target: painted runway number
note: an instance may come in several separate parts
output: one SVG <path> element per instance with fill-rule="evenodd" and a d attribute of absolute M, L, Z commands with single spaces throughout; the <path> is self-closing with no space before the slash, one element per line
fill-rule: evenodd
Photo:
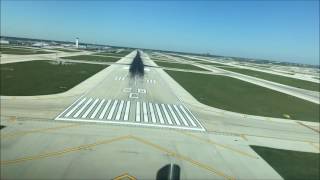
<path fill-rule="evenodd" d="M 135 91 L 131 89 L 133 88 L 125 88 L 124 87 L 123 92 L 128 93 L 129 93 L 129 98 L 138 99 L 140 94 L 145 94 L 147 93 L 146 89 L 139 88 Z"/>

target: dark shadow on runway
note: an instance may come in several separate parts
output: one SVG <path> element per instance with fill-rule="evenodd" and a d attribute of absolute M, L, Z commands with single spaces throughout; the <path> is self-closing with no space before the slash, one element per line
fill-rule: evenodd
<path fill-rule="evenodd" d="M 178 165 L 174 164 L 168 164 L 164 166 L 157 172 L 156 180 L 180 180 L 180 167 Z"/>
<path fill-rule="evenodd" d="M 140 53 L 138 50 L 137 53 L 130 66 L 129 70 L 131 77 L 133 77 L 137 76 L 142 77 L 144 74 L 144 65 L 140 55 Z"/>

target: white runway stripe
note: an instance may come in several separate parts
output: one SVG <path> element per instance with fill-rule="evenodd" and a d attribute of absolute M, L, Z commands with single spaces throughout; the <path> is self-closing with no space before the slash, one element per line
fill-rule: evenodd
<path fill-rule="evenodd" d="M 139 122 L 141 121 L 140 112 L 140 102 L 137 102 L 136 107 L 136 121 Z"/>
<path fill-rule="evenodd" d="M 124 81 L 126 77 L 120 77 L 116 76 L 114 79 L 114 80 L 119 81 Z"/>
<path fill-rule="evenodd" d="M 161 106 L 165 114 L 166 119 L 171 126 L 173 124 L 171 118 L 168 113 L 166 109 L 164 104 L 161 104 Z"/>
<path fill-rule="evenodd" d="M 80 121 L 87 122 L 98 122 L 118 124 L 135 125 L 139 126 L 154 127 L 169 128 L 189 130 L 206 131 L 201 124 L 191 112 L 189 109 L 182 104 L 159 104 L 150 102 L 136 101 L 132 106 L 131 101 L 123 100 L 110 100 L 95 98 L 90 98 L 80 98 L 73 103 L 57 116 L 56 120 Z"/>
<path fill-rule="evenodd" d="M 129 114 L 130 110 L 130 101 L 127 101 L 126 104 L 125 111 L 124 120 L 127 121 L 128 121 Z"/>
<path fill-rule="evenodd" d="M 103 118 L 105 115 L 109 106 L 110 106 L 111 102 L 111 100 L 108 100 L 106 106 L 105 104 L 104 108 L 99 117 L 99 119 L 103 119 Z"/>
<path fill-rule="evenodd" d="M 148 117 L 146 104 L 147 103 L 143 102 L 143 110 L 144 122 L 148 122 Z"/>
<path fill-rule="evenodd" d="M 196 126 L 196 124 L 195 123 L 186 111 L 184 107 L 181 105 L 179 105 L 180 108 L 186 116 L 189 121 L 190 123 L 191 121 L 192 126 Z"/>
<path fill-rule="evenodd" d="M 77 102 L 79 103 L 75 105 L 65 116 L 65 117 L 69 117 L 82 103 L 87 99 L 85 98 L 84 98 L 79 102 Z"/>
<path fill-rule="evenodd" d="M 62 116 L 64 113 L 64 117 L 65 116 L 67 112 L 73 108 L 76 104 L 80 102 L 83 98 L 82 97 L 84 96 L 79 97 L 76 101 L 75 101 L 68 107 L 62 112 L 58 115 L 58 117 Z"/>
<path fill-rule="evenodd" d="M 182 121 L 185 126 L 189 126 L 186 120 L 179 110 L 177 106 L 175 105 L 173 105 L 174 108 L 178 114 L 178 115 L 180 118 L 181 120 L 182 118 Z"/>
<path fill-rule="evenodd" d="M 116 117 L 116 120 L 120 120 L 120 117 L 122 112 L 124 101 L 122 100 L 121 99 L 120 103 Z"/>
<path fill-rule="evenodd" d="M 76 112 L 76 114 L 72 117 L 77 118 L 82 112 L 89 104 L 93 99 L 91 98 Z"/>
<path fill-rule="evenodd" d="M 161 112 L 158 104 L 155 104 L 157 113 L 158 116 L 161 124 L 164 124 L 164 120 Z"/>
<path fill-rule="evenodd" d="M 154 112 L 154 110 L 152 104 L 153 103 L 149 103 L 149 107 L 151 115 L 151 118 L 153 123 L 156 123 L 156 118 Z"/>
<path fill-rule="evenodd" d="M 112 106 L 110 111 L 109 112 L 108 117 L 107 115 L 107 120 L 111 120 L 113 115 L 118 102 L 118 100 L 115 100 Z"/>
<path fill-rule="evenodd" d="M 98 106 L 93 113 L 90 118 L 92 119 L 95 118 L 95 117 L 99 111 L 105 101 L 105 99 L 103 99 L 99 104 Z"/>
<path fill-rule="evenodd" d="M 149 79 L 145 81 L 148 83 L 155 84 L 156 82 L 156 80 L 149 80 Z"/>
<path fill-rule="evenodd" d="M 173 110 L 170 104 L 168 104 L 167 107 L 168 107 L 170 112 L 173 117 L 175 122 L 177 125 L 181 125 L 181 124 Z"/>
<path fill-rule="evenodd" d="M 82 116 L 82 118 L 86 118 L 88 115 L 92 110 L 96 104 L 99 100 L 100 99 L 96 99 L 90 106 L 87 110 Z"/>
<path fill-rule="evenodd" d="M 200 122 L 199 121 L 198 122 L 196 118 L 190 110 L 182 105 L 185 109 L 193 118 L 193 119 L 197 121 L 200 125 L 201 126 Z M 203 127 L 202 126 L 202 128 L 203 128 Z"/>

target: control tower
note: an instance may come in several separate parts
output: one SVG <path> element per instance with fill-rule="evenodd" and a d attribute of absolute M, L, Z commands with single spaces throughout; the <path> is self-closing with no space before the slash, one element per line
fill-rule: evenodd
<path fill-rule="evenodd" d="M 79 48 L 79 38 L 76 38 L 75 45 L 76 48 Z"/>

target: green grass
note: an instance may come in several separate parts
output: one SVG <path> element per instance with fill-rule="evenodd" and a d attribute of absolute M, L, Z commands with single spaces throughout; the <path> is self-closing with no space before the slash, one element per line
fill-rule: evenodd
<path fill-rule="evenodd" d="M 197 62 L 202 62 L 202 60 L 195 59 L 182 56 L 176 55 L 169 55 L 171 56 L 180 58 L 188 61 Z"/>
<path fill-rule="evenodd" d="M 41 95 L 57 93 L 63 92 L 73 87 L 94 74 L 108 66 L 103 65 L 97 65 L 80 63 L 76 63 L 58 64 L 54 61 L 27 61 L 29 62 L 24 62 L 5 64 L 0 64 L 1 75 L 0 73 L 1 82 L 0 95 L 19 96 L 23 95 L 27 96 L 32 95 Z"/>
<path fill-rule="evenodd" d="M 286 85 L 304 89 L 314 91 L 320 91 L 320 84 L 318 83 L 311 82 L 293 78 L 287 77 L 282 76 L 268 73 L 257 71 L 246 69 L 234 68 L 224 67 L 220 67 L 223 69 L 239 73 L 255 77 L 271 81 Z"/>
<path fill-rule="evenodd" d="M 80 60 L 91 61 L 106 62 L 115 62 L 119 60 L 121 58 L 119 57 L 120 58 L 110 57 L 97 56 L 89 55 L 78 55 L 80 56 L 75 56 L 61 57 L 64 59 Z"/>
<path fill-rule="evenodd" d="M 289 115 L 291 119 L 295 119 L 307 121 L 319 122 L 319 105 L 285 94 L 262 87 L 246 82 L 229 77 L 224 76 L 200 74 L 194 73 L 171 71 L 166 72 L 171 76 L 199 101 L 207 105 L 221 109 L 236 112 L 261 116 L 281 118 L 285 118 L 285 114 Z"/>
<path fill-rule="evenodd" d="M 2 54 L 8 54 L 23 55 L 40 54 L 45 54 L 54 53 L 52 52 L 45 51 L 41 50 L 38 50 L 30 48 L 14 48 L 2 47 L 2 45 L 0 50 Z"/>
<path fill-rule="evenodd" d="M 2 49 L 3 48 L 16 48 L 20 49 L 35 50 L 41 50 L 41 48 L 37 47 L 24 46 L 14 45 L 6 45 L 0 44 L 0 48 Z"/>
<path fill-rule="evenodd" d="M 319 162 L 320 154 L 318 153 L 299 152 L 297 151 L 284 150 L 257 146 L 251 146 L 252 149 L 258 154 L 271 166 L 286 180 L 317 180 L 320 178 L 319 171 Z"/>
<path fill-rule="evenodd" d="M 124 50 L 118 53 L 114 53 L 122 56 L 125 56 L 132 52 L 134 50 Z"/>
<path fill-rule="evenodd" d="M 232 69 L 232 67 L 228 65 L 222 64 L 212 62 L 202 61 L 197 62 L 199 63 L 208 65 L 212 65 L 216 67 L 231 67 Z"/>
<path fill-rule="evenodd" d="M 96 55 L 109 56 L 115 56 L 120 58 L 124 56 L 123 55 L 115 53 L 112 53 L 102 52 L 101 53 L 97 53 L 93 54 Z"/>
<path fill-rule="evenodd" d="M 150 59 L 152 60 L 156 63 L 159 62 L 172 63 L 180 63 L 178 61 L 172 60 L 158 59 Z"/>
<path fill-rule="evenodd" d="M 94 55 L 101 55 L 112 56 L 116 56 L 123 57 L 127 55 L 133 51 L 131 50 L 125 50 L 118 53 L 114 52 L 103 52 L 97 53 Z"/>
<path fill-rule="evenodd" d="M 200 68 L 200 67 L 195 66 L 188 64 L 173 63 L 165 62 L 155 61 L 159 66 L 171 68 L 176 68 L 180 69 L 193 70 L 204 71 L 208 71 L 208 70 Z"/>
<path fill-rule="evenodd" d="M 50 50 L 56 50 L 64 52 L 82 52 L 79 50 L 68 49 L 60 48 L 53 48 Z"/>
<path fill-rule="evenodd" d="M 152 60 L 159 61 L 176 61 L 171 59 L 166 58 L 151 58 Z"/>

